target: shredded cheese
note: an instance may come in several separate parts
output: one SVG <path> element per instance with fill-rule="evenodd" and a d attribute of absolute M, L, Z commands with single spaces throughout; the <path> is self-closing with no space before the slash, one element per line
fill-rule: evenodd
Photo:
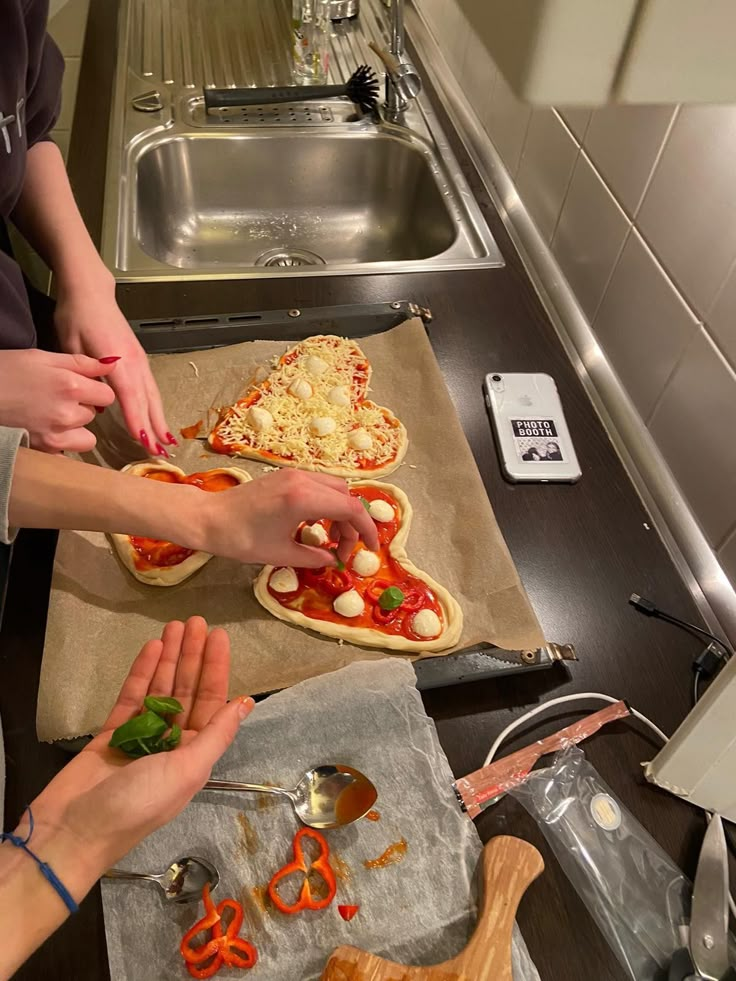
<path fill-rule="evenodd" d="M 308 338 L 285 353 L 269 376 L 246 397 L 227 410 L 213 433 L 229 452 L 259 451 L 302 464 L 345 467 L 359 471 L 383 466 L 395 458 L 401 446 L 402 434 L 400 423 L 391 413 L 365 398 L 370 376 L 370 367 L 360 348 L 348 339 L 328 335 Z M 255 404 L 272 415 L 274 423 L 267 431 L 256 431 L 249 411 Z M 315 418 L 334 422 L 334 431 L 315 436 L 312 424 Z M 346 405 L 336 404 L 329 396 L 339 387 L 351 395 Z M 356 440 L 362 448 L 356 448 L 350 435 L 361 429 L 367 438 Z M 314 367 L 315 359 L 325 369 L 316 374 L 307 367 Z M 303 398 L 308 386 L 312 394 Z"/>

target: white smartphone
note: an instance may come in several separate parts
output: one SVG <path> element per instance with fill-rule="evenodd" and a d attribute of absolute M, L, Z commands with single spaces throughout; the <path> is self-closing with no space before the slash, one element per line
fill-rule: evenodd
<path fill-rule="evenodd" d="M 505 373 L 495 372 L 486 375 L 484 386 L 485 399 L 492 421 L 500 457 L 505 475 L 513 482 L 575 482 L 580 478 L 581 472 L 566 422 L 555 382 L 549 375 L 542 373 Z"/>

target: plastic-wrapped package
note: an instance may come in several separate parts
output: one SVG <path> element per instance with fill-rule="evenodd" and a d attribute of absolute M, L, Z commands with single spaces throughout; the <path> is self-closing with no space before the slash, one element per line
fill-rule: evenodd
<path fill-rule="evenodd" d="M 664 976 L 675 951 L 682 946 L 681 928 L 689 922 L 692 885 L 662 849 L 617 799 L 579 748 L 572 745 L 558 754 L 550 767 L 532 772 L 523 784 L 508 789 L 535 819 L 566 874 L 600 928 L 617 957 L 633 981 L 659 981 Z"/>

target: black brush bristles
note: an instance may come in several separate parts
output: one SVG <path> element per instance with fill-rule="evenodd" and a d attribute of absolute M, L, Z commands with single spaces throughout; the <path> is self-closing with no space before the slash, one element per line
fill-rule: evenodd
<path fill-rule="evenodd" d="M 380 84 L 375 72 L 367 65 L 360 65 L 347 81 L 346 86 L 346 93 L 353 103 L 357 105 L 366 113 L 371 112 L 377 105 L 379 96 Z"/>

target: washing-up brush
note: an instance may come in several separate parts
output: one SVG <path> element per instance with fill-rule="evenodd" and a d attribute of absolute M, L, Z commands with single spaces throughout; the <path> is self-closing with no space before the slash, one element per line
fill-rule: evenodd
<path fill-rule="evenodd" d="M 377 76 L 369 66 L 361 64 L 344 84 L 338 85 L 245 88 L 204 88 L 205 105 L 207 110 L 271 104 L 310 101 L 319 101 L 333 97 L 346 96 L 366 113 L 371 112 L 377 105 L 380 87 Z"/>

